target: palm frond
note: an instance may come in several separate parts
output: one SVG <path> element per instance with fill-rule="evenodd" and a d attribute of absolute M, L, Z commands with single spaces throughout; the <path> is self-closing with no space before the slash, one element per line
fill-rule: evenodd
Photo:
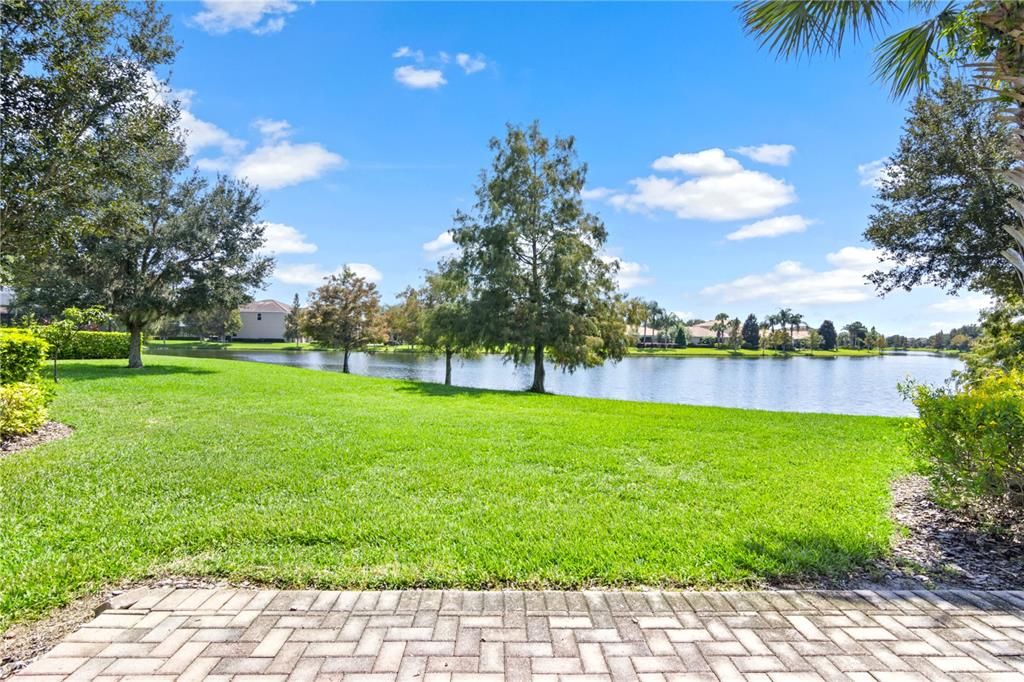
<path fill-rule="evenodd" d="M 876 47 L 875 72 L 877 78 L 888 83 L 892 97 L 901 98 L 912 91 L 927 85 L 932 61 L 941 58 L 940 43 L 945 42 L 947 51 L 953 50 L 958 41 L 958 31 L 964 30 L 957 22 L 959 13 L 951 1 L 941 12 L 923 22 L 886 38 Z"/>
<path fill-rule="evenodd" d="M 892 0 L 835 1 L 831 0 L 745 0 L 737 6 L 746 31 L 771 51 L 782 57 L 798 57 L 804 54 L 821 53 L 837 55 L 847 40 L 857 41 L 865 32 L 873 36 L 888 23 L 889 15 L 901 8 Z"/>

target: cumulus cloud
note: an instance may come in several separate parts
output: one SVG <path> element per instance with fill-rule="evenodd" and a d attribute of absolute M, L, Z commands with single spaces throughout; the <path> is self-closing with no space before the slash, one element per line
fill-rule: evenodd
<path fill-rule="evenodd" d="M 348 263 L 347 266 L 353 273 L 365 279 L 370 282 L 377 283 L 383 279 L 382 273 L 373 266 L 365 263 Z"/>
<path fill-rule="evenodd" d="M 771 271 L 749 275 L 704 288 L 701 293 L 723 303 L 757 300 L 770 300 L 777 304 L 788 305 L 837 304 L 863 302 L 874 296 L 874 290 L 864 277 L 880 264 L 881 251 L 860 247 L 849 246 L 826 255 L 826 260 L 833 268 L 817 272 L 797 261 L 789 260 L 780 262 Z"/>
<path fill-rule="evenodd" d="M 880 188 L 883 180 L 890 178 L 895 178 L 899 175 L 901 170 L 898 166 L 892 165 L 888 157 L 884 157 L 864 164 L 857 165 L 857 172 L 860 179 L 860 185 L 865 187 Z"/>
<path fill-rule="evenodd" d="M 581 197 L 585 200 L 599 200 L 607 198 L 615 192 L 612 189 L 603 187 L 597 187 L 593 188 L 586 188 L 581 191 Z"/>
<path fill-rule="evenodd" d="M 348 263 L 333 270 L 329 270 L 317 264 L 298 264 L 279 266 L 275 269 L 274 277 L 283 283 L 288 284 L 303 285 L 312 287 L 321 285 L 327 277 L 336 274 L 340 274 L 346 266 L 355 274 L 366 279 L 371 282 L 376 283 L 382 280 L 382 274 L 374 266 L 364 263 Z"/>
<path fill-rule="evenodd" d="M 804 232 L 814 221 L 810 220 L 799 215 L 785 215 L 761 220 L 741 227 L 735 231 L 726 235 L 726 239 L 735 241 L 755 238 L 776 237 L 784 234 Z"/>
<path fill-rule="evenodd" d="M 451 231 L 445 231 L 440 234 L 434 239 L 422 244 L 423 251 L 431 257 L 437 260 L 443 260 L 453 255 L 457 252 L 458 248 L 454 243 L 453 236 Z"/>
<path fill-rule="evenodd" d="M 319 177 L 329 170 L 344 166 L 345 160 L 341 156 L 329 151 L 318 143 L 293 144 L 287 141 L 265 144 L 239 159 L 232 172 L 235 177 L 246 179 L 264 189 L 277 189 L 296 184 Z"/>
<path fill-rule="evenodd" d="M 977 317 L 980 311 L 983 309 L 991 307 L 994 303 L 993 299 L 989 296 L 981 294 L 970 294 L 965 296 L 950 297 L 945 300 L 938 303 L 931 304 L 929 307 L 934 310 L 949 313 L 961 313 L 968 314 L 972 317 Z"/>
<path fill-rule="evenodd" d="M 455 59 L 457 65 L 463 69 L 466 74 L 472 74 L 484 70 L 487 65 L 484 55 L 478 53 L 475 57 L 471 56 L 467 53 L 457 53 Z"/>
<path fill-rule="evenodd" d="M 426 69 L 417 67 L 410 65 L 405 65 L 396 68 L 394 71 L 394 77 L 396 81 L 407 87 L 414 89 L 436 89 L 448 83 L 444 77 L 443 72 L 439 69 Z"/>
<path fill-rule="evenodd" d="M 763 145 L 739 147 L 733 150 L 737 153 L 760 163 L 771 165 L 787 166 L 796 150 L 795 146 L 787 144 L 761 144 Z"/>
<path fill-rule="evenodd" d="M 285 26 L 285 16 L 297 10 L 298 5 L 290 0 L 202 0 L 203 10 L 192 17 L 192 21 L 206 32 L 216 35 L 225 34 L 235 30 L 244 30 L 257 35 L 264 35 L 280 31 Z"/>
<path fill-rule="evenodd" d="M 614 276 L 617 287 L 623 290 L 653 284 L 656 280 L 647 274 L 649 270 L 648 266 L 637 262 L 626 261 L 619 257 L 610 253 L 600 255 L 602 261 L 610 265 L 617 264 L 617 271 Z"/>
<path fill-rule="evenodd" d="M 704 176 L 709 175 L 730 175 L 744 170 L 737 160 L 726 156 L 724 151 L 719 148 L 712 148 L 694 153 L 678 153 L 672 156 L 663 156 L 655 160 L 652 164 L 653 169 L 661 171 L 680 171 L 692 175 Z"/>
<path fill-rule="evenodd" d="M 669 211 L 682 219 L 700 219 L 712 221 L 731 221 L 763 216 L 797 200 L 794 188 L 783 181 L 761 172 L 742 170 L 734 174 L 705 176 L 684 181 L 654 176 L 632 180 L 633 192 L 616 194 L 608 199 L 613 206 L 636 212 L 659 210 Z"/>
<path fill-rule="evenodd" d="M 284 254 L 304 254 L 316 252 L 318 248 L 316 244 L 307 241 L 306 236 L 293 227 L 285 224 L 269 222 L 263 222 L 265 242 L 263 252 L 273 255 Z"/>
<path fill-rule="evenodd" d="M 273 142 L 288 137 L 291 133 L 291 126 L 289 122 L 285 120 L 278 120 L 261 118 L 256 120 L 253 125 L 259 132 L 264 139 Z"/>
<path fill-rule="evenodd" d="M 739 220 L 764 216 L 780 208 L 796 201 L 796 193 L 791 185 L 766 173 L 745 169 L 736 159 L 728 157 L 721 148 L 712 148 L 693 153 L 682 153 L 660 157 L 651 164 L 654 170 L 666 172 L 676 171 L 697 177 L 682 179 L 655 175 L 631 180 L 632 191 L 605 192 L 602 187 L 583 198 L 604 198 L 614 207 L 636 212 L 668 211 L 683 219 L 699 219 L 713 221 Z"/>

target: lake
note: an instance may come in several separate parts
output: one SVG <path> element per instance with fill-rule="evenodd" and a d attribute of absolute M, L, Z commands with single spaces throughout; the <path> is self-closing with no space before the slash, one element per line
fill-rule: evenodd
<path fill-rule="evenodd" d="M 778 358 L 740 357 L 628 357 L 621 362 L 568 374 L 549 366 L 545 387 L 552 393 L 589 397 L 800 412 L 822 412 L 864 415 L 915 416 L 915 407 L 900 396 L 896 385 L 910 376 L 922 383 L 940 384 L 962 365 L 958 358 L 924 353 L 896 353 L 869 357 L 800 357 Z M 350 369 L 354 374 L 443 383 L 443 357 L 411 353 L 354 353 L 350 358 Z M 492 354 L 472 358 L 453 360 L 453 383 L 458 386 L 493 389 L 522 390 L 531 384 L 532 367 L 517 367 Z M 149 346 L 148 353 L 234 359 L 341 372 L 341 353 L 316 351 L 294 352 L 266 351 L 187 350 Z"/>

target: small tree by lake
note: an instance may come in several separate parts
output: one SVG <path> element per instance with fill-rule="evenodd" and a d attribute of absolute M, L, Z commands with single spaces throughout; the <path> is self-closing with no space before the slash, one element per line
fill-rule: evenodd
<path fill-rule="evenodd" d="M 733 318 L 728 325 L 728 343 L 731 350 L 736 351 L 741 347 L 742 343 L 741 322 L 738 318 Z"/>
<path fill-rule="evenodd" d="M 743 324 L 741 333 L 743 338 L 744 345 L 749 349 L 757 350 L 760 339 L 760 329 L 757 318 L 754 314 L 749 314 Z"/>
<path fill-rule="evenodd" d="M 476 335 L 487 348 L 499 349 L 517 364 L 533 364 L 532 392 L 545 392 L 545 357 L 566 370 L 600 365 L 607 359 L 620 359 L 628 349 L 626 304 L 615 285 L 616 261 L 608 262 L 601 255 L 608 234 L 601 219 L 585 210 L 581 194 L 586 178 L 586 165 L 578 162 L 573 137 L 545 138 L 536 122 L 525 128 L 509 124 L 505 139 L 493 138 L 489 144 L 494 156 L 490 169 L 481 174 L 474 214 L 456 213 L 453 239 L 462 251 L 458 264 L 466 274 L 473 306 L 472 317 Z"/>
<path fill-rule="evenodd" d="M 812 355 L 821 345 L 822 340 L 822 336 L 818 330 L 812 328 L 809 330 L 808 341 L 808 346 Z"/>
<path fill-rule="evenodd" d="M 831 351 L 836 350 L 838 338 L 834 323 L 830 320 L 824 320 L 817 331 L 821 337 L 821 346 L 824 350 Z"/>
<path fill-rule="evenodd" d="M 454 262 L 444 262 L 437 272 L 429 272 L 426 277 L 426 284 L 419 293 L 421 321 L 419 325 L 421 342 L 428 347 L 445 354 L 445 385 L 452 385 L 452 358 L 457 353 L 466 353 L 475 347 L 475 337 L 470 318 L 470 305 L 466 278 Z"/>
<path fill-rule="evenodd" d="M 379 295 L 376 285 L 357 275 L 346 266 L 340 275 L 331 275 L 323 285 L 310 294 L 310 301 L 303 319 L 302 327 L 304 334 L 320 345 L 343 352 L 343 373 L 349 373 L 349 360 L 351 352 L 363 349 L 370 343 L 383 341 L 384 336 Z"/>
<path fill-rule="evenodd" d="M 302 312 L 298 292 L 294 296 L 292 305 L 287 314 L 285 320 L 285 325 L 284 338 L 288 341 L 294 341 L 297 347 L 301 336 Z"/>

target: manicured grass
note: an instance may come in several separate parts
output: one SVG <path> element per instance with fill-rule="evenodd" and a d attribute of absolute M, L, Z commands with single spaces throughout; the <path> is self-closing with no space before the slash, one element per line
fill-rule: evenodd
<path fill-rule="evenodd" d="M 752 584 L 759 580 L 842 573 L 886 552 L 893 528 L 887 517 L 889 480 L 909 466 L 900 444 L 901 420 L 876 417 L 778 413 L 471 390 L 235 361 L 147 356 L 145 370 L 127 370 L 120 361 L 64 362 L 53 415 L 77 429 L 72 437 L 0 459 L 0 623 L 29 618 L 110 582 L 165 573 L 211 575 L 292 585 L 335 586 L 568 586 L 637 584 L 695 586 Z"/>

